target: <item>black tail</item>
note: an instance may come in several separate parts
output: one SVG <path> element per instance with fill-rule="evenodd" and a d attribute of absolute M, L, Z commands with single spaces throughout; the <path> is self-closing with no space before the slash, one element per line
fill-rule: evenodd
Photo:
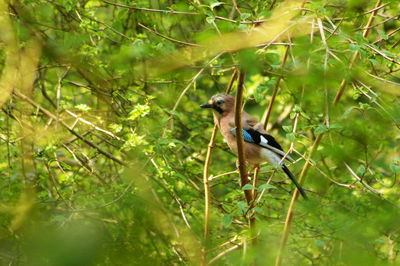
<path fill-rule="evenodd" d="M 307 199 L 306 193 L 305 192 L 288 168 L 287 168 L 285 164 L 282 164 L 282 168 L 283 170 L 292 181 L 295 185 L 304 199 Z"/>

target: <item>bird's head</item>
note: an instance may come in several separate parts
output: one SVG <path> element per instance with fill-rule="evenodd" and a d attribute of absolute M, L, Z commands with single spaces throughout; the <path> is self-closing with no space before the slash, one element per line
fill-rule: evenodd
<path fill-rule="evenodd" d="M 199 106 L 202 108 L 211 108 L 213 111 L 215 115 L 220 116 L 225 113 L 227 113 L 233 111 L 234 107 L 234 103 L 235 101 L 234 97 L 226 94 L 219 94 L 212 96 L 210 100 L 206 103 Z"/>

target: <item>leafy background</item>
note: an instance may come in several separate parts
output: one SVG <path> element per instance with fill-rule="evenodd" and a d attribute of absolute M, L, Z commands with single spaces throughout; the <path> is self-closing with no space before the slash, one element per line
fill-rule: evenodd
<path fill-rule="evenodd" d="M 238 179 L 234 156 L 218 134 L 210 168 L 211 203 L 209 220 L 210 238 L 204 242 L 204 198 L 203 171 L 207 149 L 213 126 L 211 113 L 198 107 L 212 95 L 225 91 L 233 73 L 237 68 L 246 73 L 244 97 L 246 111 L 263 119 L 274 88 L 279 88 L 267 129 L 288 151 L 292 144 L 291 154 L 297 161 L 289 167 L 298 177 L 317 135 L 323 137 L 312 157 L 304 186 L 310 198 L 307 202 L 299 199 L 295 206 L 290 236 L 283 257 L 284 265 L 371 265 L 400 264 L 399 205 L 400 135 L 399 1 L 335 0 L 309 0 L 302 9 L 300 1 L 217 1 L 211 0 L 165 1 L 8 0 L 0 3 L 0 69 L 1 73 L 0 156 L 0 262 L 5 265 L 118 265 L 125 264 L 156 265 L 201 264 L 205 249 L 207 262 L 224 265 L 252 264 L 269 265 L 275 261 L 289 204 L 294 188 L 284 175 L 267 165 L 260 168 L 257 204 L 249 213 Z M 273 40 L 275 30 L 285 27 L 287 20 L 300 22 L 296 31 Z M 258 242 L 254 241 L 247 218 L 254 213 Z M 344 93 L 337 104 L 332 103 L 344 79 Z M 256 44 L 250 42 L 258 31 L 262 33 Z M 365 28 L 370 17 L 374 18 L 367 33 Z"/>

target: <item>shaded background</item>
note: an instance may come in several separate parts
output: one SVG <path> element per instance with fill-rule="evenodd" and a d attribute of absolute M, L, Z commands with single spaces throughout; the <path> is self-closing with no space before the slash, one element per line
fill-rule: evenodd
<path fill-rule="evenodd" d="M 292 157 L 298 160 L 289 167 L 297 177 L 317 135 L 324 134 L 312 160 L 304 186 L 310 198 L 309 202 L 299 201 L 295 208 L 292 230 L 283 260 L 285 265 L 372 265 L 399 264 L 399 189 L 397 176 L 400 170 L 399 31 L 399 1 L 378 1 L 377 11 L 372 12 L 377 2 L 362 0 L 310 1 L 301 9 L 301 1 L 134 1 L 17 0 L 0 2 L 0 103 L 2 110 L 0 117 L 0 262 L 6 265 L 51 265 L 200 264 L 201 246 L 208 246 L 207 259 L 215 264 L 232 265 L 250 263 L 270 265 L 275 261 L 286 213 L 294 188 L 284 175 L 265 165 L 260 169 L 259 190 L 265 189 L 255 208 L 259 244 L 252 245 L 246 219 L 243 214 L 247 209 L 235 167 L 236 158 L 218 134 L 210 168 L 211 186 L 210 241 L 203 243 L 204 211 L 203 167 L 213 125 L 211 113 L 198 107 L 212 95 L 224 92 L 234 70 L 241 68 L 246 74 L 244 99 L 246 111 L 262 120 L 275 87 L 279 88 L 267 129 L 287 151 L 293 143 Z M 343 79 L 346 83 L 343 96 L 337 104 L 332 103 Z M 365 26 L 372 13 L 374 18 L 367 37 Z M 293 30 L 273 38 L 290 24 Z M 281 66 L 286 52 L 288 61 Z M 355 52 L 360 55 L 351 63 Z"/>

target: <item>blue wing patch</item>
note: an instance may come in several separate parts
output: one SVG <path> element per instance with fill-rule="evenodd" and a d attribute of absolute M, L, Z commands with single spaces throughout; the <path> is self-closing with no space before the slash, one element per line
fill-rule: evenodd
<path fill-rule="evenodd" d="M 244 141 L 252 143 L 254 143 L 254 141 L 252 137 L 246 130 L 242 129 L 242 132 Z M 230 130 L 234 136 L 236 136 L 236 132 L 234 128 L 230 128 Z"/>

